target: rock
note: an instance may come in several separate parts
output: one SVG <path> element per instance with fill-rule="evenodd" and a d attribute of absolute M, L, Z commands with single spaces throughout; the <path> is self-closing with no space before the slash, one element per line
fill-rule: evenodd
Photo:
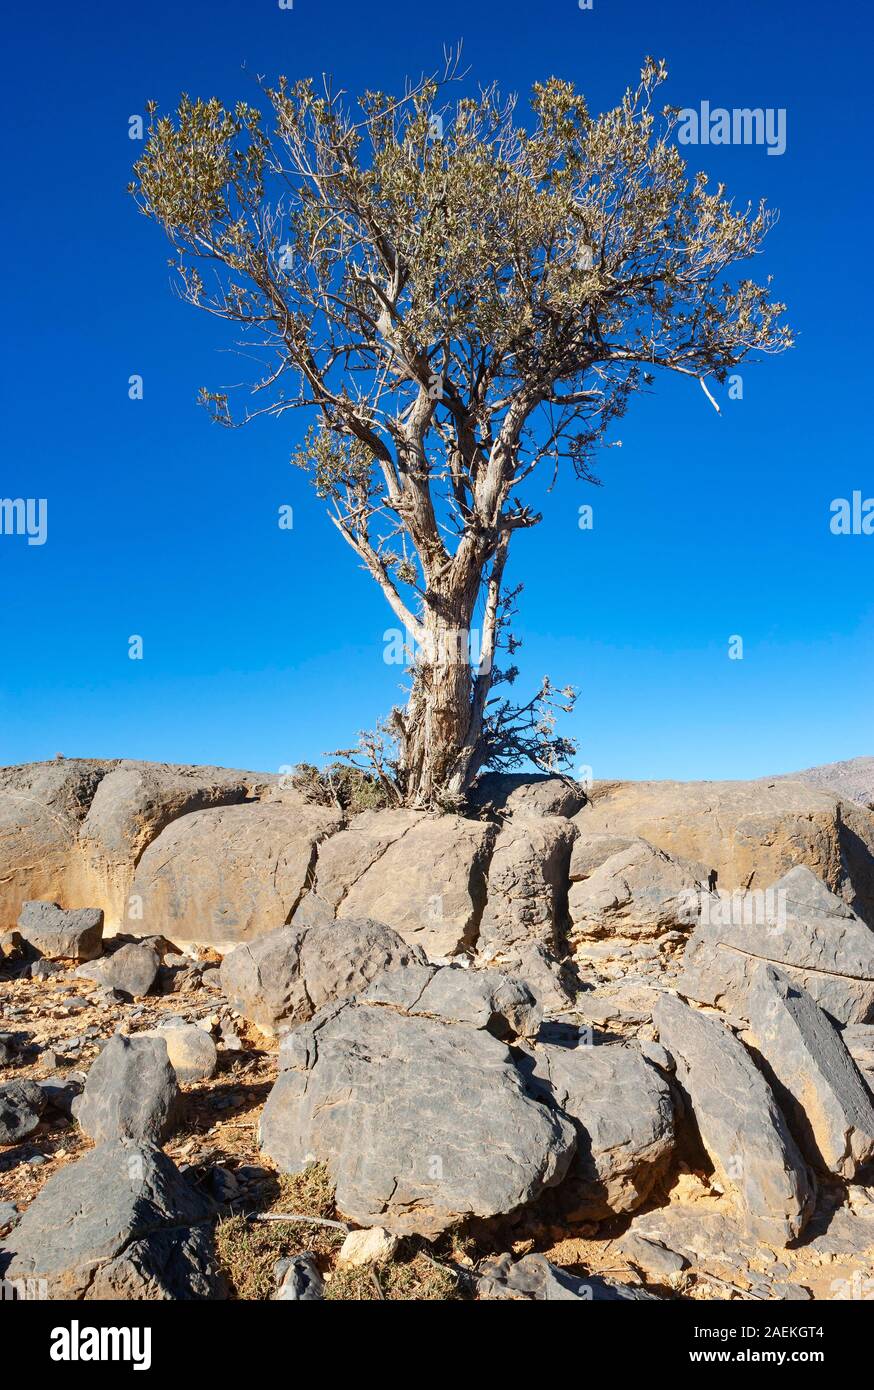
<path fill-rule="evenodd" d="M 776 965 L 793 982 L 801 985 L 830 1016 L 840 1023 L 865 1022 L 874 1016 L 874 933 L 805 866 L 797 866 L 772 885 L 763 899 L 738 898 L 727 912 L 715 908 L 705 916 L 688 941 L 678 988 L 682 994 L 704 1003 L 717 1005 L 737 1018 L 747 1019 L 747 994 L 753 974 L 760 960 Z"/>
<path fill-rule="evenodd" d="M 843 799 L 849 799 L 869 809 L 874 809 L 874 757 L 860 757 L 828 764 L 816 766 L 797 772 L 779 775 L 779 780 L 799 781 L 818 788 L 833 792 Z M 771 777 L 768 781 L 777 780 Z"/>
<path fill-rule="evenodd" d="M 166 1044 L 161 1038 L 115 1034 L 92 1063 L 82 1095 L 74 1104 L 73 1111 L 82 1130 L 98 1144 L 120 1139 L 158 1145 L 171 1132 L 178 1089 L 175 1074 L 170 1063 Z"/>
<path fill-rule="evenodd" d="M 477 947 L 479 955 L 488 960 L 499 960 L 520 946 L 538 943 L 550 950 L 556 949 L 558 921 L 565 913 L 570 855 L 576 829 L 570 821 L 556 816 L 517 816 L 506 823 L 498 834 L 488 872 L 487 900 L 480 924 Z"/>
<path fill-rule="evenodd" d="M 506 816 L 554 816 L 571 817 L 581 810 L 586 801 L 586 793 L 582 785 L 559 776 L 504 773 L 486 773 L 478 778 L 469 798 L 473 807 Z"/>
<path fill-rule="evenodd" d="M 501 964 L 504 969 L 525 983 L 548 1015 L 561 1014 L 575 1007 L 580 985 L 573 963 L 559 958 L 539 942 L 526 943 L 501 954 Z M 488 972 L 495 968 L 493 964 L 479 956 L 475 963 L 477 967 Z"/>
<path fill-rule="evenodd" d="M 0 1066 L 5 1066 L 10 1063 L 17 1049 L 15 1043 L 14 1035 L 9 1033 L 0 1033 Z"/>
<path fill-rule="evenodd" d="M 0 1232 L 10 1230 L 17 1224 L 20 1219 L 20 1215 L 18 1207 L 16 1203 L 9 1201 L 0 1201 Z"/>
<path fill-rule="evenodd" d="M 672 930 L 693 927 L 698 918 L 700 899 L 709 893 L 709 883 L 700 877 L 700 867 L 677 859 L 640 839 L 607 859 L 585 879 L 572 883 L 567 901 L 571 923 L 570 944 L 578 950 L 587 939 L 618 934 L 633 938 L 650 938 Z"/>
<path fill-rule="evenodd" d="M 82 1091 L 82 1085 L 72 1073 L 65 1077 L 55 1077 L 41 1078 L 37 1083 L 45 1098 L 47 1107 L 68 1118 L 72 1117 L 73 1104 Z"/>
<path fill-rule="evenodd" d="M 18 930 L 4 931 L 0 937 L 0 968 L 7 968 L 18 964 L 24 961 L 28 952 L 27 944 Z"/>
<path fill-rule="evenodd" d="M 643 1274 L 652 1280 L 671 1279 L 680 1274 L 688 1262 L 683 1256 L 641 1236 L 630 1230 L 618 1242 L 619 1251 Z"/>
<path fill-rule="evenodd" d="M 28 901 L 23 904 L 18 921 L 19 934 L 39 955 L 51 960 L 64 960 L 91 961 L 101 955 L 104 914 L 101 909 L 89 908 L 66 911 L 55 903 L 42 901 Z"/>
<path fill-rule="evenodd" d="M 344 1241 L 339 1253 L 338 1262 L 340 1266 L 351 1267 L 358 1267 L 381 1263 L 391 1258 L 395 1253 L 399 1245 L 399 1238 L 383 1228 L 377 1226 L 367 1229 L 350 1231 Z"/>
<path fill-rule="evenodd" d="M 300 900 L 314 863 L 317 844 L 343 822 L 337 812 L 314 806 L 271 802 L 197 811 L 171 823 L 146 849 L 138 864 L 131 891 L 126 928 L 139 935 L 166 929 L 176 940 L 208 942 L 223 946 L 251 940 L 285 924 Z"/>
<path fill-rule="evenodd" d="M 217 1051 L 215 1043 L 209 1033 L 199 1025 L 182 1023 L 174 1026 L 162 1026 L 154 1032 L 137 1034 L 138 1037 L 153 1036 L 162 1040 L 166 1045 L 170 1063 L 179 1082 L 190 1083 L 211 1078 L 217 1070 Z"/>
<path fill-rule="evenodd" d="M 674 1149 L 673 1103 L 667 1081 L 644 1060 L 636 1047 L 619 1045 L 556 1045 L 541 1042 L 529 1050 L 527 1060 L 520 1062 L 533 1093 L 556 1107 L 573 1123 L 577 1134 L 577 1151 L 560 1195 L 567 1200 L 569 1216 L 575 1221 L 599 1220 L 613 1213 L 632 1211 L 645 1200 L 670 1163 Z"/>
<path fill-rule="evenodd" d="M 479 1298 L 488 1300 L 501 1299 L 539 1301 L 557 1300 L 608 1301 L 647 1301 L 657 1298 L 640 1287 L 627 1285 L 596 1275 L 579 1277 L 553 1264 L 540 1254 L 528 1254 L 515 1262 L 509 1253 L 479 1262 L 477 1287 Z"/>
<path fill-rule="evenodd" d="M 433 816 L 412 810 L 365 811 L 320 848 L 313 891 L 306 896 L 294 916 L 294 926 L 334 919 L 372 919 L 392 927 L 406 942 L 420 946 L 432 958 L 445 959 L 474 945 L 486 897 L 486 870 L 497 833 L 497 826 L 452 815 Z"/>
<path fill-rule="evenodd" d="M 591 787 L 589 804 L 574 818 L 582 837 L 593 832 L 640 836 L 672 856 L 707 865 L 717 872 L 720 889 L 765 888 L 796 865 L 806 865 L 864 919 L 874 926 L 874 821 L 868 811 L 830 791 L 791 780 L 717 782 L 598 782 Z"/>
<path fill-rule="evenodd" d="M 753 979 L 748 1006 L 754 1044 L 766 1063 L 765 1071 L 803 1152 L 814 1166 L 848 1180 L 874 1155 L 874 1104 L 838 1031 L 806 991 L 771 966 L 760 964 Z"/>
<path fill-rule="evenodd" d="M 76 974 L 90 979 L 128 999 L 144 997 L 151 991 L 157 977 L 160 964 L 159 955 L 149 946 L 129 943 L 100 959 L 79 968 Z"/>
<path fill-rule="evenodd" d="M 30 1080 L 17 1080 L 0 1084 L 0 1145 L 16 1144 L 28 1137 L 38 1126 L 47 1101 L 43 1092 L 36 1083 Z"/>
<path fill-rule="evenodd" d="M 637 1039 L 638 1047 L 645 1058 L 661 1070 L 667 1073 L 672 1073 L 676 1070 L 673 1059 L 664 1047 L 660 1044 L 647 1039 Z"/>
<path fill-rule="evenodd" d="M 275 1301 L 318 1301 L 324 1299 L 324 1282 L 317 1266 L 315 1255 L 309 1251 L 296 1256 L 279 1260 L 274 1267 L 274 1275 L 277 1281 L 277 1290 L 273 1296 Z"/>
<path fill-rule="evenodd" d="M 45 1297 L 51 1300 L 84 1299 L 136 1300 L 213 1298 L 218 1292 L 209 1222 L 210 1208 L 161 1151 L 125 1139 L 101 1145 L 53 1174 L 25 1212 L 11 1237 L 5 1238 L 5 1253 L 11 1257 L 4 1275 L 7 1284 L 28 1280 L 45 1280 Z"/>
<path fill-rule="evenodd" d="M 579 816 L 574 823 L 577 833 L 573 846 L 569 870 L 570 882 L 575 883 L 587 879 L 610 858 L 631 848 L 647 846 L 648 842 L 638 837 L 607 832 L 587 832 L 579 828 L 584 822 Z"/>
<path fill-rule="evenodd" d="M 301 1172 L 311 1161 L 325 1162 L 336 1188 L 337 1207 L 359 1226 L 380 1226 L 398 1235 L 415 1233 L 433 1237 L 469 1215 L 487 1217 L 514 1210 L 563 1178 L 574 1147 L 574 1131 L 566 1120 L 528 1096 L 510 1051 L 489 1033 L 466 1024 L 406 1016 L 393 1008 L 348 1001 L 324 1007 L 311 1021 L 285 1036 L 280 1051 L 280 1074 L 261 1115 L 260 1146 L 283 1172 Z"/>
<path fill-rule="evenodd" d="M 870 1092 L 874 1093 L 874 1024 L 852 1024 L 846 1026 L 841 1033 L 842 1040 L 854 1061 Z"/>
<path fill-rule="evenodd" d="M 99 782 L 79 832 L 79 852 L 89 865 L 93 877 L 103 888 L 102 899 L 107 903 L 114 926 L 124 921 L 136 865 L 147 847 L 173 822 L 198 811 L 243 803 L 276 781 L 274 776 L 231 769 L 171 765 L 126 760 L 116 763 Z"/>
<path fill-rule="evenodd" d="M 420 947 L 407 944 L 395 931 L 370 920 L 345 919 L 310 927 L 284 926 L 249 944 L 243 944 L 224 957 L 221 967 L 221 985 L 234 1009 L 269 1034 L 282 1025 L 292 1027 L 309 1019 L 321 1005 L 360 991 L 382 972 L 395 972 L 407 966 L 426 962 Z"/>
<path fill-rule="evenodd" d="M 465 1023 L 487 1031 L 503 1041 L 536 1037 L 542 1021 L 543 1010 L 526 984 L 510 975 L 496 970 L 474 971 L 458 966 L 416 965 L 405 969 L 382 973 L 360 996 L 363 1001 L 400 1009 L 405 1015 L 437 1018 L 450 1023 Z"/>
<path fill-rule="evenodd" d="M 666 993 L 655 1008 L 654 1019 L 661 1040 L 675 1060 L 678 1080 L 691 1107 L 704 1148 L 713 1163 L 723 1187 L 735 1194 L 751 1230 L 767 1240 L 785 1243 L 799 1235 L 812 1209 L 814 1193 L 808 1171 L 770 1088 L 744 1045 L 721 1023 L 705 1016 Z"/>

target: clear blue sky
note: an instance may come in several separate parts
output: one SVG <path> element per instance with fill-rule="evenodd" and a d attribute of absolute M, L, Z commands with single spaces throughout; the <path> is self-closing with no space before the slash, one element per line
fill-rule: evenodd
<path fill-rule="evenodd" d="M 383 663 L 383 632 L 395 622 L 288 459 L 302 423 L 288 417 L 233 433 L 214 426 L 195 402 L 197 388 L 242 378 L 243 367 L 227 355 L 231 331 L 171 297 L 164 238 L 124 193 L 138 146 L 128 139 L 128 118 L 153 96 L 166 108 L 181 91 L 228 100 L 254 95 L 249 71 L 300 76 L 331 70 L 346 88 L 392 87 L 439 64 L 442 44 L 462 37 L 474 77 L 520 91 L 553 73 L 576 81 L 598 110 L 614 103 L 648 52 L 666 59 L 671 73 L 665 99 L 675 104 L 786 108 L 788 147 L 779 158 L 754 145 L 685 151 L 742 201 L 764 195 L 782 214 L 756 272 L 772 272 L 799 338 L 794 352 L 744 371 L 744 397 L 717 416 L 695 383 L 668 382 L 634 404 L 601 464 L 602 490 L 563 479 L 538 530 L 518 538 L 511 581 L 524 580 L 520 692 L 546 671 L 582 690 L 571 728 L 596 776 L 741 778 L 874 752 L 874 537 L 831 535 L 829 505 L 835 497 L 874 496 L 871 454 L 871 16 L 867 4 L 747 0 L 716 7 L 693 0 L 596 0 L 588 13 L 573 0 L 449 0 L 416 6 L 396 0 L 295 0 L 292 12 L 269 0 L 156 0 L 148 6 L 47 4 L 14 7 L 6 19 L 2 133 L 5 194 L 4 431 L 0 495 L 49 499 L 49 541 L 42 548 L 0 535 L 0 763 L 82 754 L 275 768 L 343 746 L 396 700 L 400 671 Z M 578 530 L 577 508 L 594 503 L 595 530 Z M 127 399 L 130 374 L 144 375 L 144 401 Z M 294 506 L 294 531 L 278 530 L 279 504 Z M 144 661 L 128 659 L 129 635 L 144 636 Z M 744 637 L 744 660 L 727 659 L 731 635 Z"/>

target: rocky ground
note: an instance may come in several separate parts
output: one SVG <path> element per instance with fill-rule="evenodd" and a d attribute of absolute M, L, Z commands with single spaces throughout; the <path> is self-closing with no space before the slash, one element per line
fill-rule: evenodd
<path fill-rule="evenodd" d="M 874 961 L 871 811 L 821 784 L 603 784 L 588 798 L 556 781 L 491 781 L 469 819 L 374 811 L 355 816 L 302 805 L 273 781 L 253 795 L 253 775 L 202 770 L 204 782 L 246 794 L 233 808 L 212 804 L 193 770 L 88 766 L 89 805 L 69 799 L 83 772 L 46 765 L 0 775 L 0 878 L 7 894 L 0 960 L 0 1274 L 31 1296 L 65 1297 L 870 1299 L 874 1294 Z M 119 795 L 107 796 L 100 855 L 91 818 L 100 784 L 121 773 Z M 21 831 L 36 781 L 48 814 Z M 125 904 L 107 930 L 99 904 Z"/>

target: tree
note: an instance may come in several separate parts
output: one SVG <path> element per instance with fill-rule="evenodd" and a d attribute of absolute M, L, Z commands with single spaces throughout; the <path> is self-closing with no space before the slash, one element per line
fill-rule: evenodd
<path fill-rule="evenodd" d="M 494 87 L 449 103 L 446 84 L 460 81 L 456 53 L 441 73 L 408 87 L 402 97 L 368 91 L 352 110 L 327 79 L 261 86 L 263 107 L 182 98 L 175 116 L 159 115 L 151 103 L 149 135 L 131 190 L 173 244 L 181 293 L 189 302 L 241 326 L 247 348 L 267 349 L 263 373 L 251 386 L 256 404 L 236 423 L 226 393 L 202 391 L 201 398 L 222 424 L 241 423 L 257 415 L 309 408 L 314 419 L 293 460 L 308 470 L 332 520 L 374 578 L 414 647 L 408 704 L 394 712 L 370 747 L 381 773 L 401 801 L 420 806 L 460 800 L 482 766 L 509 767 L 529 758 L 543 768 L 562 763 L 574 750 L 553 728 L 555 707 L 570 708 L 574 692 L 555 690 L 548 679 L 528 704 L 516 705 L 494 692 L 517 675 L 513 665 L 500 669 L 496 653 L 517 646 L 508 627 L 517 591 L 503 584 L 513 534 L 537 525 L 542 515 L 523 499 L 523 484 L 564 464 L 592 482 L 593 454 L 632 397 L 663 371 L 719 381 L 751 353 L 777 353 L 792 340 L 766 285 L 737 276 L 735 267 L 757 253 L 775 216 L 762 205 L 737 209 L 702 173 L 689 179 L 672 137 L 680 113 L 667 106 L 657 115 L 652 102 L 667 73 L 663 62 L 647 59 L 638 85 L 600 117 L 589 114 L 585 99 L 568 82 L 552 79 L 533 86 L 528 129 Z M 478 619 L 480 660 L 472 660 L 470 635 Z"/>

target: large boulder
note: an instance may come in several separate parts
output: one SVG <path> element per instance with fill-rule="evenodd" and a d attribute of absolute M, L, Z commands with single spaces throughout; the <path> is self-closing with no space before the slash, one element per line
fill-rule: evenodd
<path fill-rule="evenodd" d="M 235 803 L 265 792 L 279 777 L 210 767 L 188 767 L 120 760 L 60 759 L 0 769 L 0 932 L 13 925 L 25 901 L 47 898 L 69 909 L 101 904 L 110 929 L 120 926 L 135 866 L 144 848 L 171 820 L 203 807 Z"/>
<path fill-rule="evenodd" d="M 217 1070 L 218 1060 L 216 1044 L 207 1029 L 196 1024 L 180 1021 L 163 1024 L 156 1030 L 135 1035 L 139 1038 L 146 1036 L 156 1037 L 165 1044 L 169 1060 L 178 1081 L 184 1083 L 191 1083 L 211 1078 Z"/>
<path fill-rule="evenodd" d="M 57 900 L 68 906 L 87 905 L 88 899 L 75 896 L 82 888 L 78 867 L 77 843 L 79 831 L 100 781 L 111 764 L 90 760 L 56 760 L 52 762 L 28 764 L 0 769 L 0 931 L 13 928 L 25 901 L 40 899 Z"/>
<path fill-rule="evenodd" d="M 634 1045 L 555 1045 L 542 1042 L 530 1049 L 527 1064 L 522 1064 L 534 1094 L 558 1107 L 577 1130 L 577 1150 L 561 1192 L 569 1201 L 569 1215 L 576 1220 L 595 1220 L 638 1208 L 670 1164 L 675 1144 L 673 1106 L 668 1083 Z"/>
<path fill-rule="evenodd" d="M 488 872 L 487 900 L 480 924 L 477 945 L 479 955 L 487 960 L 500 960 L 516 953 L 519 947 L 538 942 L 548 949 L 556 948 L 559 919 L 566 907 L 569 862 L 576 831 L 573 823 L 561 816 L 517 816 L 506 822 L 497 837 Z"/>
<path fill-rule="evenodd" d="M 40 1296 L 53 1300 L 83 1299 L 138 1300 L 213 1298 L 217 1293 L 209 1205 L 182 1176 L 168 1157 L 157 1149 L 121 1140 L 101 1145 L 52 1175 L 4 1242 L 5 1270 L 0 1269 L 8 1288 L 21 1282 L 25 1290 L 44 1280 Z"/>
<path fill-rule="evenodd" d="M 804 987 L 813 999 L 839 1023 L 862 1023 L 874 1018 L 874 933 L 806 867 L 800 865 L 785 874 L 762 895 L 738 895 L 712 902 L 687 944 L 678 988 L 682 994 L 707 1004 L 718 1005 L 737 1018 L 746 1020 L 749 985 L 760 960 L 776 965 L 790 980 Z"/>
<path fill-rule="evenodd" d="M 458 965 L 437 966 L 426 964 L 380 974 L 361 996 L 362 1001 L 384 1005 L 400 1010 L 409 1016 L 433 1017 L 449 1023 L 466 1023 L 487 1031 L 504 1041 L 537 1037 L 544 1011 L 526 983 L 508 973 L 496 970 L 475 971 Z"/>
<path fill-rule="evenodd" d="M 47 959 L 60 960 L 89 961 L 101 956 L 104 914 L 100 908 L 85 908 L 65 911 L 55 903 L 40 901 L 28 901 L 23 904 L 18 920 L 18 930 L 21 936 L 38 955 Z"/>
<path fill-rule="evenodd" d="M 305 804 L 286 804 L 279 801 L 231 806 L 198 811 L 172 822 L 147 848 L 138 863 L 128 902 L 126 930 L 141 935 L 163 933 L 177 941 L 201 941 L 224 947 L 253 939 L 286 923 L 304 893 L 320 841 L 339 827 L 343 819 L 333 810 Z"/>
<path fill-rule="evenodd" d="M 696 1011 L 674 996 L 663 994 L 653 1014 L 660 1039 L 675 1061 L 677 1080 L 688 1098 L 703 1145 L 723 1186 L 735 1196 L 749 1228 L 764 1239 L 785 1244 L 799 1235 L 813 1207 L 814 1191 L 808 1169 L 769 1086 L 744 1044 L 723 1024 Z"/>
<path fill-rule="evenodd" d="M 100 780 L 79 831 L 79 852 L 93 882 L 100 885 L 111 923 L 118 926 L 124 919 L 135 868 L 143 852 L 172 821 L 204 809 L 241 804 L 270 787 L 279 776 L 207 766 L 189 766 L 121 760 Z"/>
<path fill-rule="evenodd" d="M 582 834 L 607 833 L 641 837 L 669 854 L 716 869 L 720 889 L 764 888 L 796 865 L 806 865 L 870 924 L 874 925 L 874 818 L 869 811 L 829 790 L 792 780 L 767 781 L 685 782 L 603 782 L 592 785 L 589 804 L 574 818 Z"/>
<path fill-rule="evenodd" d="M 750 1033 L 780 1103 L 807 1158 L 816 1167 L 849 1180 L 874 1154 L 874 1103 L 837 1029 L 806 991 L 772 966 L 760 964 L 755 974 L 749 996 Z"/>
<path fill-rule="evenodd" d="M 337 1207 L 360 1226 L 378 1225 L 396 1234 L 434 1236 L 468 1216 L 488 1217 L 514 1210 L 563 1178 L 574 1148 L 574 1128 L 556 1112 L 530 1098 L 508 1048 L 488 1032 L 471 1025 L 403 1014 L 393 1007 L 348 1001 L 324 1007 L 311 1021 L 287 1035 L 280 1050 L 280 1074 L 264 1108 L 260 1128 L 261 1147 L 283 1172 L 300 1172 L 312 1161 L 324 1161 L 335 1184 Z"/>
<path fill-rule="evenodd" d="M 324 1004 L 363 990 L 378 974 L 425 962 L 424 953 L 416 945 L 408 945 L 394 930 L 368 920 L 347 919 L 308 927 L 288 926 L 270 932 L 251 943 L 243 943 L 224 957 L 220 971 L 221 987 L 235 1009 L 267 1034 L 305 1022 Z"/>
<path fill-rule="evenodd" d="M 73 1104 L 73 1112 L 83 1132 L 99 1144 L 119 1139 L 130 1139 L 139 1143 L 159 1145 L 172 1129 L 178 1092 L 176 1074 L 170 1062 L 166 1043 L 161 1037 L 141 1035 L 130 1037 L 115 1033 L 90 1067 L 84 1090 Z"/>
<path fill-rule="evenodd" d="M 608 858 L 586 878 L 571 884 L 568 899 L 571 945 L 576 948 L 589 939 L 615 935 L 637 938 L 651 938 L 673 930 L 690 928 L 698 918 L 701 897 L 709 893 L 709 882 L 700 866 L 676 858 L 640 839 Z"/>
<path fill-rule="evenodd" d="M 472 807 L 504 817 L 516 815 L 528 816 L 550 816 L 571 817 L 581 810 L 586 801 L 586 790 L 572 779 L 546 774 L 486 773 L 479 777 L 470 794 L 469 800 Z"/>
<path fill-rule="evenodd" d="M 294 915 L 295 924 L 347 918 L 370 918 L 392 927 L 408 942 L 418 945 L 432 958 L 447 958 L 474 945 L 486 897 L 486 873 L 497 833 L 496 825 L 452 815 L 433 816 L 412 810 L 366 811 L 355 817 L 347 828 L 321 845 L 315 870 L 315 884 Z"/>

